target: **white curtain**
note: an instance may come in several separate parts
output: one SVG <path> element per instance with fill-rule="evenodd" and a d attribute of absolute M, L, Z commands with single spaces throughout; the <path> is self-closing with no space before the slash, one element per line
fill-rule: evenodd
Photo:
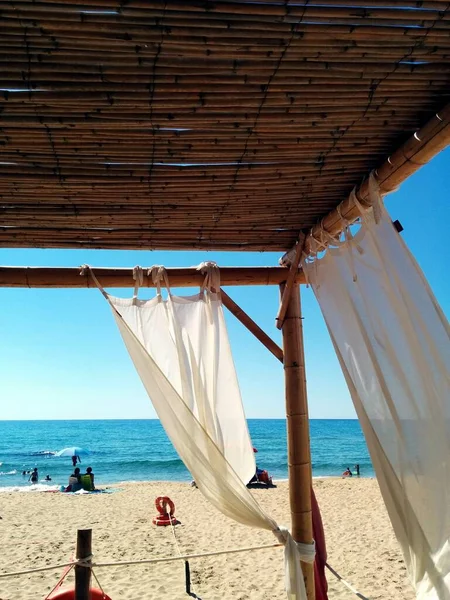
<path fill-rule="evenodd" d="M 229 517 L 243 524 L 272 531 L 285 546 L 286 587 L 289 600 L 306 600 L 306 593 L 299 559 L 310 563 L 314 561 L 314 545 L 296 544 L 288 531 L 264 513 L 246 486 L 256 471 L 253 449 L 248 431 L 219 295 L 210 290 L 220 288 L 219 272 L 215 265 L 208 263 L 200 266 L 206 275 L 205 286 L 198 295 L 187 297 L 175 297 L 169 293 L 167 300 L 163 300 L 159 286 L 156 298 L 146 301 L 137 300 L 137 288 L 132 299 L 121 299 L 110 296 L 102 290 L 113 310 L 114 317 L 126 346 L 163 426 L 179 455 L 192 475 L 199 489 L 216 508 Z M 151 273 L 157 286 L 169 284 L 163 267 L 153 267 Z M 139 279 L 139 270 L 134 276 Z"/>
<path fill-rule="evenodd" d="M 305 262 L 303 266 L 320 305 L 365 435 L 378 480 L 394 529 L 403 551 L 408 571 L 419 600 L 450 600 L 450 359 L 449 326 L 420 269 L 393 224 L 383 205 L 376 183 L 372 177 L 371 190 L 373 209 L 361 211 L 362 226 L 353 238 L 347 227 L 346 239 L 340 243 L 327 238 L 333 245 L 320 257 L 321 243 L 316 243 L 316 257 Z M 426 245 L 427 233 L 422 240 Z"/>

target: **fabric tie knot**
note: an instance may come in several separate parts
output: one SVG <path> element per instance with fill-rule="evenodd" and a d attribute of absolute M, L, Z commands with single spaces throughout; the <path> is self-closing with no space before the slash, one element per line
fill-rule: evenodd
<path fill-rule="evenodd" d="M 316 553 L 315 544 L 314 540 L 311 544 L 302 543 L 294 541 L 291 534 L 287 528 L 282 526 L 277 527 L 279 528 L 273 530 L 273 533 L 279 542 L 285 546 L 289 543 L 294 543 L 297 549 L 301 561 L 310 564 L 314 563 Z"/>
<path fill-rule="evenodd" d="M 205 275 L 205 279 L 201 288 L 202 293 L 205 289 L 209 291 L 218 293 L 220 290 L 220 270 L 218 266 L 215 262 L 211 261 L 207 261 L 201 263 L 196 269 Z"/>
<path fill-rule="evenodd" d="M 167 272 L 164 266 L 158 265 L 153 265 L 148 271 L 147 275 L 152 278 L 152 280 L 157 289 L 157 296 L 161 298 L 161 285 L 164 284 L 170 295 L 169 282 Z"/>

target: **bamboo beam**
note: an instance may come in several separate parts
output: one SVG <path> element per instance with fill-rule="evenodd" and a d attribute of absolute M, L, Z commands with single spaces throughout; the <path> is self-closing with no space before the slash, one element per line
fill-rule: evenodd
<path fill-rule="evenodd" d="M 312 543 L 313 538 L 311 496 L 312 482 L 307 397 L 302 322 L 299 285 L 295 284 L 293 288 L 282 330 L 283 338 L 284 362 L 286 394 L 286 404 L 288 447 L 289 486 L 291 516 L 292 534 L 295 541 L 305 543 Z M 315 600 L 314 571 L 313 565 L 302 563 L 302 568 L 308 600 Z M 279 287 L 282 294 L 284 285 Z"/>
<path fill-rule="evenodd" d="M 222 302 L 229 311 L 254 335 L 278 360 L 283 363 L 283 350 L 263 331 L 239 305 L 235 303 L 229 295 L 221 288 L 221 296 Z"/>
<path fill-rule="evenodd" d="M 383 194 L 391 192 L 411 175 L 427 163 L 442 150 L 450 144 L 450 103 L 438 113 L 423 127 L 412 136 L 381 165 L 375 172 L 376 179 Z M 332 237 L 337 235 L 345 228 L 345 223 L 341 217 L 347 222 L 353 222 L 361 215 L 351 196 L 346 200 L 340 203 L 339 208 L 332 211 L 313 228 L 305 243 L 305 253 L 311 253 L 311 235 L 320 239 L 321 229 L 325 229 Z M 356 191 L 357 198 L 364 206 L 370 206 L 369 193 L 369 180 L 367 177 Z"/>
<path fill-rule="evenodd" d="M 284 288 L 278 313 L 276 319 L 276 326 L 278 329 L 282 329 L 285 317 L 290 299 L 296 276 L 298 272 L 300 262 L 304 247 L 304 236 L 302 233 L 297 243 L 295 254 L 295 256 L 290 266 L 287 280 Z"/>
<path fill-rule="evenodd" d="M 89 274 L 80 275 L 80 268 L 38 267 L 0 267 L 0 287 L 31 288 L 96 288 L 95 284 Z M 278 285 L 286 280 L 288 275 L 288 269 L 279 267 L 221 267 L 221 285 Z M 132 275 L 132 269 L 95 267 L 93 271 L 103 287 L 132 288 L 136 285 Z M 198 287 L 203 283 L 204 277 L 195 267 L 192 268 L 167 268 L 170 285 L 174 288 L 181 287 Z M 144 275 L 144 281 L 142 287 L 155 287 L 150 276 Z M 294 282 L 300 284 L 306 283 L 303 273 L 299 271 Z"/>

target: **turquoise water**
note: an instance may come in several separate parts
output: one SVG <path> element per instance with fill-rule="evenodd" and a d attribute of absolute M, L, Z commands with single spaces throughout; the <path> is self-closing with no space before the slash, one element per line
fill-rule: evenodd
<path fill-rule="evenodd" d="M 28 476 L 22 476 L 22 471 L 38 467 L 40 480 L 49 474 L 52 479 L 51 485 L 66 484 L 72 469 L 71 458 L 38 453 L 48 452 L 52 453 L 74 445 L 85 450 L 81 455 L 83 473 L 86 466 L 92 466 L 98 486 L 127 481 L 169 480 L 180 481 L 189 481 L 190 475 L 177 455 L 158 420 L 97 420 L 93 421 L 0 421 L 0 489 L 6 490 L 15 487 L 29 488 Z M 339 476 L 348 465 L 352 469 L 356 462 L 360 464 L 362 476 L 373 476 L 373 470 L 358 420 L 311 420 L 311 444 L 314 476 Z M 266 469 L 276 479 L 287 479 L 286 420 L 249 419 L 249 427 L 253 444 L 259 450 L 256 456 L 258 467 Z"/>

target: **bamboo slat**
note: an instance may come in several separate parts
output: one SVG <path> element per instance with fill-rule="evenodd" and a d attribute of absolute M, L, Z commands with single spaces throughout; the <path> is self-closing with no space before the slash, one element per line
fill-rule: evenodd
<path fill-rule="evenodd" d="M 382 5 L 358 0 L 347 6 L 338 0 L 287 2 L 220 1 L 212 3 L 154 0 L 136 0 L 118 5 L 110 0 L 16 0 L 2 5 L 2 36 L 0 40 L 1 89 L 0 172 L 0 246 L 160 248 L 210 248 L 262 250 L 288 249 L 301 233 L 331 211 L 361 178 L 433 115 L 450 97 L 450 10 L 446 0 L 393 0 Z"/>

